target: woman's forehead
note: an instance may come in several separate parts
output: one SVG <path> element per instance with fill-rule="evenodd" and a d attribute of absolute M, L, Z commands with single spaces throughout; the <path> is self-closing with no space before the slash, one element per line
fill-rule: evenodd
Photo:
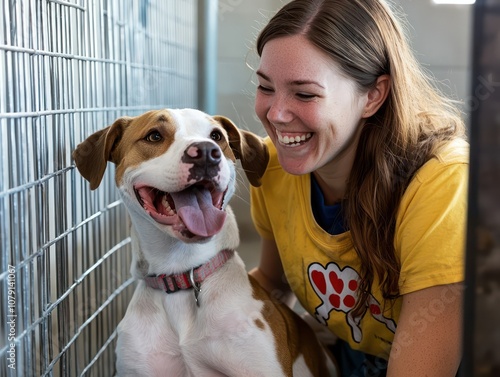
<path fill-rule="evenodd" d="M 354 81 L 342 74 L 336 62 L 324 52 L 310 42 L 302 35 L 295 35 L 276 38 L 268 41 L 263 49 L 259 66 L 256 74 L 263 79 L 270 82 L 280 81 L 289 85 L 294 85 L 315 84 L 325 89 L 329 80 L 342 81 Z"/>

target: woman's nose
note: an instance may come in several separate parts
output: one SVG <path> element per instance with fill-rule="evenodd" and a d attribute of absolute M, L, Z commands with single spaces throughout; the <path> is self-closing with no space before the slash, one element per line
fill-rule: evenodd
<path fill-rule="evenodd" d="M 267 115 L 268 120 L 272 123 L 286 123 L 290 121 L 293 117 L 287 98 L 284 98 L 280 96 L 275 96 L 272 101 L 268 110 Z"/>

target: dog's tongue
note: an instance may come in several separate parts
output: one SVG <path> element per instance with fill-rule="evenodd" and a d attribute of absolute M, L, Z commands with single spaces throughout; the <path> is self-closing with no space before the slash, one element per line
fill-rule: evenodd
<path fill-rule="evenodd" d="M 206 188 L 194 187 L 182 191 L 171 194 L 178 215 L 182 220 L 190 232 L 196 235 L 207 237 L 214 235 L 220 231 L 224 223 L 226 216 L 225 212 L 213 206 L 211 194 Z"/>

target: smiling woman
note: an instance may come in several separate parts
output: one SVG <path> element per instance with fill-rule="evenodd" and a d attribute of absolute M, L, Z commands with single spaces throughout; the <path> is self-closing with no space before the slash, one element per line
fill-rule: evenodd
<path fill-rule="evenodd" d="M 387 95 L 388 80 L 381 80 L 380 88 L 385 91 L 377 90 L 359 95 L 355 83 L 344 76 L 324 52 L 309 43 L 303 35 L 271 39 L 264 47 L 257 75 L 259 82 L 256 95 L 255 110 L 277 150 L 278 159 L 285 170 L 293 174 L 305 174 L 314 171 L 328 163 L 335 163 L 338 174 L 348 170 L 352 165 L 360 129 L 359 118 L 371 116 Z M 286 62 L 287 66 L 286 70 L 281 67 Z M 341 198 L 331 198 L 335 201 Z"/>
<path fill-rule="evenodd" d="M 251 206 L 254 223 L 263 240 L 261 263 L 251 273 L 271 292 L 278 289 L 285 298 L 297 297 L 304 308 L 339 338 L 332 350 L 338 359 L 342 375 L 413 376 L 454 376 L 460 362 L 461 306 L 461 283 L 463 279 L 463 253 L 467 191 L 468 153 L 464 124 L 454 103 L 439 93 L 416 61 L 399 20 L 384 0 L 292 0 L 280 9 L 259 34 L 256 45 L 260 60 L 257 72 L 258 85 L 255 100 L 255 112 L 267 132 L 270 161 L 260 187 L 251 188 Z M 424 328 L 414 324 L 422 321 L 414 313 L 426 313 L 429 301 L 442 303 Z M 450 301 L 442 302 L 442 289 L 451 289 L 458 294 Z"/>

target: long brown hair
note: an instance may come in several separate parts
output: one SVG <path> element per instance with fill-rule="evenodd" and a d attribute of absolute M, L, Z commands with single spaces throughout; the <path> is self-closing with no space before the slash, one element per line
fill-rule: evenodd
<path fill-rule="evenodd" d="M 389 96 L 378 111 L 364 124 L 352 169 L 347 184 L 346 197 L 342 205 L 346 223 L 351 233 L 354 247 L 361 261 L 359 298 L 354 309 L 354 314 L 359 314 L 365 306 L 375 277 L 379 280 L 384 298 L 391 299 L 399 295 L 399 278 L 400 264 L 395 252 L 394 241 L 396 217 L 401 198 L 415 172 L 448 140 L 459 137 L 465 138 L 465 127 L 457 107 L 437 90 L 431 79 L 419 65 L 408 43 L 401 22 L 383 0 L 293 0 L 280 9 L 259 34 L 256 47 L 260 57 L 266 42 L 275 38 L 300 34 L 305 36 L 311 43 L 330 56 L 343 73 L 356 81 L 359 92 L 365 92 L 372 88 L 380 75 L 389 74 L 391 83 Z"/>

